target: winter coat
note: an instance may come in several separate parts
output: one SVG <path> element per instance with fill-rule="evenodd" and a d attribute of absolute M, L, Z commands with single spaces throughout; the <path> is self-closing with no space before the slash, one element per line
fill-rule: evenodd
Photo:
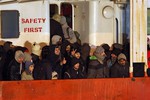
<path fill-rule="evenodd" d="M 120 78 L 123 77 L 121 78 L 128 77 L 129 77 L 129 64 L 127 63 L 124 65 L 120 65 L 118 62 L 116 63 L 111 67 L 110 72 L 110 76 L 114 78 Z"/>
<path fill-rule="evenodd" d="M 51 41 L 51 40 L 54 35 L 58 35 L 62 37 L 62 42 L 64 40 L 64 36 L 61 24 L 53 19 L 50 19 L 50 34 L 51 32 L 50 37 L 50 43 Z"/>
<path fill-rule="evenodd" d="M 62 77 L 62 70 L 63 66 L 61 65 L 60 64 L 61 60 L 62 60 L 61 56 L 61 52 L 60 55 L 56 55 L 54 52 L 56 47 L 58 46 L 54 45 L 51 45 L 50 48 L 50 62 L 52 66 L 52 71 L 56 71 L 58 74 L 58 78 L 61 79 Z"/>
<path fill-rule="evenodd" d="M 36 54 L 31 53 L 32 59 L 34 64 L 40 63 L 39 62 L 40 60 L 39 56 L 35 55 Z"/>
<path fill-rule="evenodd" d="M 34 80 L 32 73 L 28 72 L 30 71 L 25 70 L 21 75 L 21 80 Z"/>
<path fill-rule="evenodd" d="M 74 43 L 77 42 L 77 39 L 75 35 L 73 30 L 69 27 L 67 23 L 66 23 L 62 25 L 63 32 L 64 34 L 64 38 L 70 42 L 70 43 Z"/>
<path fill-rule="evenodd" d="M 3 69 L 5 61 L 4 55 L 4 51 L 2 46 L 0 46 L 0 80 L 3 80 Z"/>
<path fill-rule="evenodd" d="M 7 71 L 9 72 L 8 75 L 11 81 L 12 80 L 21 80 L 21 73 L 25 70 L 24 63 L 22 63 L 22 68 L 20 68 L 20 63 L 18 63 L 14 58 L 10 63 L 8 67 L 10 70 Z M 21 69 L 21 70 L 20 71 L 20 69 Z"/>
<path fill-rule="evenodd" d="M 76 70 L 74 68 L 70 68 L 69 70 L 65 72 L 64 77 L 64 79 L 80 79 L 85 78 L 85 75 L 84 74 L 80 69 Z"/>
<path fill-rule="evenodd" d="M 35 64 L 35 66 L 33 72 L 33 76 L 35 80 L 47 80 L 52 79 L 52 67 L 49 61 L 45 59 L 41 60 L 39 63 Z"/>
<path fill-rule="evenodd" d="M 85 66 L 86 71 L 87 73 L 89 59 L 90 49 L 90 48 L 89 44 L 85 43 L 81 46 L 81 57 L 83 62 Z"/>
<path fill-rule="evenodd" d="M 94 59 L 90 59 L 88 69 L 87 78 L 100 78 L 109 77 L 109 70 L 105 63 L 103 64 L 101 64 L 95 57 Z"/>
<path fill-rule="evenodd" d="M 4 52 L 4 61 L 3 74 L 3 80 L 9 80 L 10 78 L 10 76 L 8 76 L 9 71 L 10 71 L 9 67 L 9 63 L 13 60 L 14 56 L 14 51 L 15 50 L 11 49 L 6 52 Z"/>

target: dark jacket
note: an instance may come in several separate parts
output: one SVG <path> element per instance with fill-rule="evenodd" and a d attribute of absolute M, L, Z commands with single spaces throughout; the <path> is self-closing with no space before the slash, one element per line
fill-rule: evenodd
<path fill-rule="evenodd" d="M 120 78 L 123 77 L 121 78 L 128 77 L 129 77 L 129 64 L 127 63 L 123 66 L 124 65 L 120 65 L 118 62 L 116 63 L 111 67 L 110 76 L 114 78 Z"/>
<path fill-rule="evenodd" d="M 35 80 L 48 80 L 52 78 L 52 67 L 49 61 L 45 59 L 41 60 L 39 63 L 35 64 L 35 67 L 33 72 L 33 76 Z"/>
<path fill-rule="evenodd" d="M 74 70 L 74 68 L 70 68 L 69 70 L 65 72 L 64 77 L 64 79 L 80 79 L 85 78 L 85 76 L 83 72 L 81 71 L 83 70 L 77 69 L 79 70 Z"/>
<path fill-rule="evenodd" d="M 10 80 L 10 75 L 8 76 L 9 71 L 10 71 L 9 67 L 9 63 L 13 60 L 14 56 L 14 50 L 12 49 L 11 49 L 6 52 L 5 50 L 4 55 L 4 61 L 3 74 L 3 80 Z"/>
<path fill-rule="evenodd" d="M 61 24 L 53 19 L 50 19 L 50 43 L 51 41 L 51 40 L 54 35 L 58 35 L 62 37 L 62 40 L 64 40 L 64 36 Z"/>
<path fill-rule="evenodd" d="M 10 79 L 11 80 L 21 80 L 21 73 L 25 70 L 24 63 L 22 63 L 22 69 L 20 74 L 20 63 L 18 63 L 14 58 L 10 63 L 8 67 L 10 70 L 8 71 L 9 73 L 8 74 L 10 75 L 7 75 L 11 77 L 9 77 Z"/>
<path fill-rule="evenodd" d="M 0 46 L 0 80 L 3 80 L 3 69 L 5 61 L 4 55 L 4 51 L 2 46 Z"/>
<path fill-rule="evenodd" d="M 95 57 L 94 59 L 90 59 L 88 69 L 87 78 L 104 78 L 109 77 L 109 70 L 106 64 L 107 63 L 101 64 Z"/>
<path fill-rule="evenodd" d="M 50 62 L 52 66 L 52 71 L 56 71 L 58 74 L 58 79 L 61 79 L 62 77 L 62 70 L 63 66 L 61 64 L 60 66 L 61 59 L 62 61 L 62 57 L 61 53 L 58 55 L 55 54 L 55 48 L 58 46 L 54 45 L 51 45 L 50 48 Z"/>
<path fill-rule="evenodd" d="M 36 54 L 31 53 L 32 59 L 34 64 L 40 63 L 39 62 L 40 60 L 39 56 L 35 55 Z"/>

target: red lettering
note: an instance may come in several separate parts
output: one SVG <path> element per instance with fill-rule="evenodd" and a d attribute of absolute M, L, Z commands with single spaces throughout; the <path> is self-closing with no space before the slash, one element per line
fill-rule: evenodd
<path fill-rule="evenodd" d="M 25 23 L 30 23 L 30 20 L 28 19 L 26 19 Z"/>
<path fill-rule="evenodd" d="M 33 19 L 33 23 L 37 23 L 37 19 Z"/>
<path fill-rule="evenodd" d="M 30 32 L 34 32 L 34 28 L 30 28 Z"/>
<path fill-rule="evenodd" d="M 43 22 L 44 24 L 46 20 L 46 18 L 42 18 Z"/>
<path fill-rule="evenodd" d="M 43 27 L 39 27 L 39 32 L 41 32 L 42 28 Z"/>
<path fill-rule="evenodd" d="M 28 19 L 22 18 L 21 20 L 22 24 L 27 23 L 45 23 L 46 19 L 47 18 L 26 18 Z"/>
<path fill-rule="evenodd" d="M 41 32 L 42 31 L 42 27 L 34 27 L 36 28 L 30 27 L 32 28 L 24 28 L 24 32 Z"/>
<path fill-rule="evenodd" d="M 28 28 L 24 28 L 24 32 L 28 32 Z"/>
<path fill-rule="evenodd" d="M 34 32 L 38 32 L 38 28 L 36 27 Z"/>
<path fill-rule="evenodd" d="M 22 24 L 26 23 L 25 22 L 25 19 L 23 17 L 21 20 Z"/>
<path fill-rule="evenodd" d="M 41 18 L 36 19 L 38 20 L 38 23 L 41 23 Z"/>

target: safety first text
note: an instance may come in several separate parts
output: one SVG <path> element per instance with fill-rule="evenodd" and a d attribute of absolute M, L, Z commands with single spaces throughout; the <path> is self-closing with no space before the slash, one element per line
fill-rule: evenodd
<path fill-rule="evenodd" d="M 22 18 L 21 20 L 22 24 L 32 24 L 45 23 L 46 19 L 47 18 Z M 40 26 L 36 27 L 26 27 L 23 29 L 25 33 L 26 32 L 41 32 L 42 31 L 42 27 Z"/>

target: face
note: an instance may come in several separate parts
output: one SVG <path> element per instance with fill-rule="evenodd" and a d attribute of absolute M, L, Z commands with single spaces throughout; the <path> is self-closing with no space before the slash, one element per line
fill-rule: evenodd
<path fill-rule="evenodd" d="M 60 38 L 58 42 L 58 45 L 61 45 L 62 43 L 62 38 Z"/>
<path fill-rule="evenodd" d="M 77 52 L 75 53 L 75 57 L 79 59 L 80 58 L 80 54 L 81 53 Z"/>
<path fill-rule="evenodd" d="M 22 63 L 24 60 L 24 58 L 22 57 L 18 59 L 18 63 Z"/>
<path fill-rule="evenodd" d="M 66 48 L 66 51 L 70 51 L 71 48 L 69 44 Z"/>
<path fill-rule="evenodd" d="M 59 48 L 55 48 L 54 54 L 55 53 L 57 55 L 61 54 L 60 53 L 60 49 Z"/>
<path fill-rule="evenodd" d="M 121 59 L 119 60 L 119 64 L 124 65 L 125 65 L 126 61 L 127 60 Z"/>
<path fill-rule="evenodd" d="M 79 69 L 79 63 L 77 63 L 74 65 L 74 69 L 77 70 Z"/>
<path fill-rule="evenodd" d="M 105 52 L 103 52 L 99 54 L 102 56 L 106 56 Z"/>
<path fill-rule="evenodd" d="M 117 57 L 115 54 L 111 54 L 111 59 L 112 61 L 116 61 Z"/>
<path fill-rule="evenodd" d="M 32 72 L 33 72 L 34 68 L 34 65 L 30 65 L 29 67 L 29 71 Z"/>
<path fill-rule="evenodd" d="M 13 48 L 14 48 L 14 45 L 10 44 L 10 47 Z"/>

